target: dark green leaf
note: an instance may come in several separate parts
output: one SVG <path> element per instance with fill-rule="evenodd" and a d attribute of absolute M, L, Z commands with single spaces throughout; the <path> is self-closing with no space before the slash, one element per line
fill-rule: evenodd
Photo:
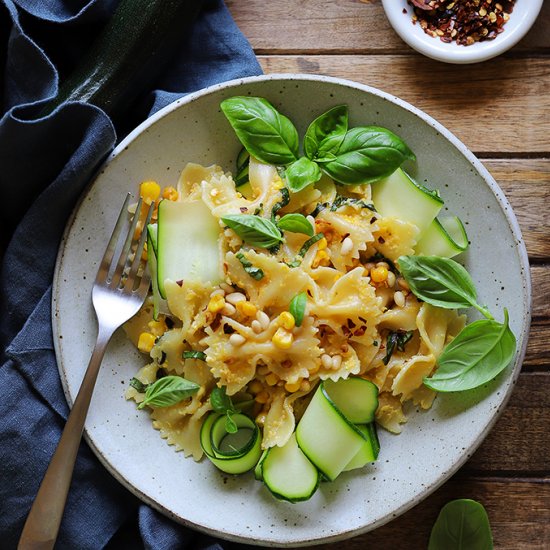
<path fill-rule="evenodd" d="M 287 231 L 297 233 L 302 233 L 307 235 L 312 236 L 314 232 L 313 228 L 311 224 L 306 217 L 301 214 L 297 213 L 291 213 L 284 216 L 278 222 L 277 224 L 280 230 Z"/>
<path fill-rule="evenodd" d="M 305 291 L 296 295 L 291 301 L 289 307 L 289 312 L 294 316 L 296 326 L 301 326 L 304 317 L 307 300 L 307 295 Z"/>
<path fill-rule="evenodd" d="M 344 138 L 348 128 L 348 108 L 345 104 L 333 108 L 318 117 L 309 125 L 304 138 L 304 149 L 305 153 L 309 159 L 323 158 L 330 154 L 336 154 Z"/>
<path fill-rule="evenodd" d="M 244 269 L 250 276 L 256 280 L 261 280 L 264 276 L 263 270 L 259 268 L 254 266 L 249 260 L 247 260 L 243 253 L 240 252 L 235 255 L 242 265 Z"/>
<path fill-rule="evenodd" d="M 400 330 L 396 331 L 390 331 L 387 337 L 386 344 L 386 354 L 383 360 L 384 365 L 388 364 L 396 348 L 400 351 L 404 352 L 406 343 L 411 339 L 413 335 L 413 331 L 405 331 Z"/>
<path fill-rule="evenodd" d="M 248 165 L 249 165 L 250 159 L 250 155 L 247 150 L 243 147 L 240 151 L 237 157 L 236 162 L 237 172 L 238 172 L 243 168 Z"/>
<path fill-rule="evenodd" d="M 225 386 L 220 387 L 215 387 L 212 391 L 210 395 L 210 402 L 213 409 L 216 413 L 224 414 L 228 411 L 235 412 L 235 409 L 232 402 L 231 398 L 226 394 L 226 390 Z"/>
<path fill-rule="evenodd" d="M 315 183 L 321 178 L 322 174 L 321 170 L 315 161 L 314 162 L 305 157 L 303 157 L 288 166 L 285 172 L 285 176 L 288 187 L 292 192 L 296 192 L 300 191 L 309 185 Z"/>
<path fill-rule="evenodd" d="M 130 380 L 130 381 L 129 385 L 135 389 L 140 393 L 145 393 L 149 384 L 145 384 L 143 383 L 138 379 L 134 377 Z"/>
<path fill-rule="evenodd" d="M 281 200 L 273 205 L 271 213 L 271 220 L 275 223 L 276 216 L 279 210 L 286 206 L 290 201 L 290 194 L 288 189 L 285 187 L 280 190 L 281 194 Z"/>
<path fill-rule="evenodd" d="M 196 359 L 204 361 L 206 361 L 206 357 L 207 358 L 205 353 L 201 351 L 190 350 L 188 351 L 184 351 L 182 355 L 183 359 Z"/>
<path fill-rule="evenodd" d="M 262 162 L 277 165 L 288 165 L 297 159 L 299 143 L 297 130 L 290 120 L 281 114 L 265 99 L 256 97 L 233 97 L 225 100 L 221 104 L 221 108 L 237 135 L 239 139 L 249 153 Z"/>
<path fill-rule="evenodd" d="M 322 233 L 318 233 L 306 241 L 302 246 L 299 252 L 298 251 L 298 255 L 302 258 L 305 256 L 310 247 L 323 238 L 324 238 L 324 234 Z"/>
<path fill-rule="evenodd" d="M 469 390 L 489 382 L 510 364 L 515 354 L 516 348 L 516 339 L 508 325 L 508 311 L 504 309 L 504 323 L 486 319 L 476 321 L 466 326 L 446 347 L 438 359 L 438 369 L 432 377 L 424 379 L 424 384 L 435 391 L 448 392 Z"/>
<path fill-rule="evenodd" d="M 363 200 L 358 198 L 351 197 L 347 197 L 340 195 L 338 195 L 333 202 L 330 209 L 331 211 L 335 211 L 343 206 L 348 205 L 356 205 L 362 208 L 366 208 L 374 212 L 376 212 L 375 206 L 371 203 L 367 203 Z"/>
<path fill-rule="evenodd" d="M 325 202 L 326 203 L 318 203 L 315 208 L 309 215 L 310 215 L 314 218 L 316 218 L 319 213 L 324 210 L 329 206 L 329 204 Z"/>
<path fill-rule="evenodd" d="M 457 499 L 446 504 L 442 509 L 432 529 L 429 542 L 428 550 L 493 550 L 493 542 L 490 524 L 486 511 L 480 503 L 469 499 Z"/>
<path fill-rule="evenodd" d="M 139 404 L 138 408 L 142 410 L 146 405 L 154 407 L 165 407 L 173 405 L 182 401 L 193 395 L 200 389 L 200 385 L 197 384 L 179 376 L 166 376 L 149 385 L 146 391 L 144 400 Z"/>
<path fill-rule="evenodd" d="M 264 248 L 269 248 L 276 245 L 283 240 L 280 232 L 275 224 L 270 220 L 259 216 L 247 214 L 235 214 L 222 217 L 222 221 L 229 227 L 244 241 L 253 246 Z"/>
<path fill-rule="evenodd" d="M 471 306 L 477 309 L 488 318 L 492 318 L 488 310 L 477 304 L 477 294 L 473 281 L 465 268 L 453 260 L 437 256 L 402 256 L 398 259 L 399 269 L 415 296 L 435 306 L 450 309 L 466 308 Z"/>
<path fill-rule="evenodd" d="M 407 159 L 415 160 L 415 156 L 402 139 L 387 129 L 373 126 L 367 127 L 358 127 L 348 130 L 339 148 L 335 158 L 326 162 L 322 159 L 317 159 L 326 173 L 336 181 L 345 184 L 351 184 L 370 183 L 390 175 Z"/>

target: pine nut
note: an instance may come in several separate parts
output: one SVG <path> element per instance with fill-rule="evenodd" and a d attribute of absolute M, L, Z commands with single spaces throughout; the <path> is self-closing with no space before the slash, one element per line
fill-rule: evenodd
<path fill-rule="evenodd" d="M 227 302 L 222 310 L 222 314 L 228 316 L 234 315 L 236 312 L 236 308 L 232 304 L 228 303 Z"/>
<path fill-rule="evenodd" d="M 396 281 L 396 277 L 394 273 L 391 271 L 389 271 L 388 274 L 387 279 L 387 283 L 390 288 L 395 286 Z"/>
<path fill-rule="evenodd" d="M 395 304 L 399 307 L 404 307 L 405 303 L 405 297 L 402 291 L 396 291 L 394 294 L 394 300 Z"/>
<path fill-rule="evenodd" d="M 231 293 L 235 290 L 230 285 L 224 282 L 223 282 L 218 286 L 226 292 L 224 293 Z"/>
<path fill-rule="evenodd" d="M 403 290 L 407 290 L 406 291 L 410 290 L 410 288 L 408 284 L 405 279 L 400 277 L 397 281 L 398 286 Z"/>
<path fill-rule="evenodd" d="M 245 301 L 247 297 L 243 294 L 239 292 L 233 292 L 225 296 L 226 301 L 234 305 L 238 303 L 238 302 Z"/>
<path fill-rule="evenodd" d="M 229 337 L 229 341 L 232 346 L 238 347 L 242 345 L 246 340 L 246 338 L 240 334 L 234 333 Z"/>
<path fill-rule="evenodd" d="M 217 289 L 212 292 L 211 291 L 210 297 L 215 297 L 213 296 L 219 295 L 224 296 L 225 294 L 224 290 L 220 288 L 218 289 Z"/>
<path fill-rule="evenodd" d="M 269 316 L 264 312 L 260 310 L 260 311 L 257 312 L 256 317 L 259 322 L 264 330 L 268 328 L 270 321 Z"/>
<path fill-rule="evenodd" d="M 324 368 L 331 368 L 333 364 L 332 358 L 331 356 L 327 354 L 323 354 L 321 357 L 321 362 Z"/>
<path fill-rule="evenodd" d="M 337 370 L 341 367 L 342 361 L 342 356 L 340 355 L 336 355 L 332 357 L 332 368 L 333 370 Z"/>
<path fill-rule="evenodd" d="M 343 241 L 341 245 L 341 254 L 343 255 L 347 255 L 352 251 L 353 247 L 353 243 L 352 239 L 348 236 Z"/>
<path fill-rule="evenodd" d="M 261 333 L 263 329 L 262 325 L 261 324 L 258 320 L 253 320 L 251 324 L 251 327 L 253 331 L 257 334 Z"/>

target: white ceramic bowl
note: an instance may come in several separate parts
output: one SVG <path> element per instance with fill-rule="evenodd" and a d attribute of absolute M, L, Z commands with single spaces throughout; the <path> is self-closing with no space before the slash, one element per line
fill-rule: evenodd
<path fill-rule="evenodd" d="M 518 339 L 518 350 L 514 363 L 492 383 L 468 393 L 440 395 L 430 411 L 420 412 L 408 408 L 409 421 L 399 437 L 380 430 L 381 454 L 375 465 L 341 475 L 335 483 L 323 483 L 311 500 L 295 505 L 275 500 L 251 474 L 235 477 L 222 474 L 207 461 L 196 463 L 171 449 L 153 428 L 147 414 L 124 399 L 124 390 L 144 360 L 119 330 L 109 347 L 99 376 L 85 428 L 87 441 L 113 476 L 144 501 L 181 523 L 225 538 L 254 544 L 294 547 L 343 539 L 382 525 L 407 510 L 437 488 L 463 464 L 485 437 L 508 399 L 522 364 L 529 326 L 530 287 L 527 257 L 517 222 L 501 190 L 479 161 L 447 130 L 424 113 L 393 96 L 353 82 L 312 75 L 269 75 L 220 84 L 178 100 L 143 123 L 118 146 L 82 199 L 67 228 L 59 253 L 54 283 L 53 324 L 58 363 L 68 402 L 73 403 L 96 337 L 96 325 L 90 301 L 91 285 L 126 191 L 136 192 L 140 180 L 157 179 L 162 185 L 173 184 L 186 162 L 217 163 L 232 170 L 240 145 L 218 106 L 226 97 L 248 94 L 265 97 L 296 123 L 301 136 L 312 119 L 337 103 L 350 107 L 350 125 L 373 124 L 387 127 L 402 136 L 417 154 L 417 162 L 406 166 L 418 179 L 440 189 L 448 209 L 465 221 L 472 244 L 464 259 L 477 286 L 480 298 L 500 320 L 503 306 L 509 307 L 511 327 Z"/>
<path fill-rule="evenodd" d="M 430 58 L 449 63 L 462 64 L 481 62 L 497 56 L 510 49 L 522 39 L 534 23 L 543 4 L 543 0 L 517 0 L 509 20 L 504 26 L 504 31 L 498 35 L 495 39 L 476 43 L 469 46 L 459 46 L 456 42 L 446 43 L 425 33 L 418 22 L 414 26 L 412 22 L 413 7 L 404 0 L 382 0 L 383 5 L 386 15 L 397 34 L 411 47 Z"/>

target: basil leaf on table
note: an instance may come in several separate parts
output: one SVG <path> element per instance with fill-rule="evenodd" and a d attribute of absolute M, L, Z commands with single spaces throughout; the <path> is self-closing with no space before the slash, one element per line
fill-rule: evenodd
<path fill-rule="evenodd" d="M 316 182 L 321 178 L 322 174 L 321 170 L 317 164 L 305 157 L 303 157 L 288 166 L 285 172 L 285 176 L 288 187 L 292 192 L 296 192 L 300 191 L 309 185 Z"/>
<path fill-rule="evenodd" d="M 493 319 L 488 310 L 477 303 L 477 293 L 473 282 L 466 269 L 454 260 L 437 256 L 402 256 L 398 259 L 399 269 L 414 295 L 424 301 L 438 307 L 453 309 L 473 307 L 477 309 L 488 319 Z"/>
<path fill-rule="evenodd" d="M 358 127 L 348 130 L 334 158 L 325 163 L 323 159 L 317 159 L 324 171 L 337 182 L 344 184 L 351 184 L 370 183 L 390 175 L 407 159 L 415 160 L 415 155 L 401 138 L 385 128 L 373 126 Z"/>
<path fill-rule="evenodd" d="M 324 113 L 314 120 L 309 126 L 304 137 L 304 150 L 307 157 L 312 160 L 319 158 L 323 158 L 330 154 L 335 155 L 339 148 L 345 136 L 348 129 L 348 109 L 347 105 L 341 105 L 335 107 Z"/>
<path fill-rule="evenodd" d="M 155 407 L 165 407 L 173 405 L 180 402 L 196 393 L 200 389 L 200 385 L 197 384 L 179 376 L 166 376 L 149 385 L 146 390 L 144 400 L 138 406 L 139 410 L 143 408 L 147 405 Z"/>
<path fill-rule="evenodd" d="M 492 532 L 487 514 L 484 508 L 479 502 L 468 499 L 457 499 L 446 504 L 442 509 L 432 529 L 429 541 L 428 550 L 493 550 Z"/>
<path fill-rule="evenodd" d="M 298 159 L 299 141 L 297 130 L 289 119 L 278 112 L 267 100 L 257 97 L 245 97 L 235 96 L 222 101 L 221 108 L 241 142 L 249 153 L 263 163 L 278 165 L 287 165 Z"/>
<path fill-rule="evenodd" d="M 272 221 L 262 217 L 248 214 L 235 214 L 226 216 L 221 218 L 224 223 L 229 227 L 244 241 L 253 246 L 264 248 L 270 248 L 283 241 L 280 231 Z"/>
<path fill-rule="evenodd" d="M 301 292 L 295 296 L 291 301 L 289 307 L 289 311 L 293 316 L 295 320 L 295 324 L 297 327 L 301 326 L 304 317 L 307 300 L 307 296 L 306 292 Z"/>
<path fill-rule="evenodd" d="M 277 225 L 281 230 L 296 233 L 301 233 L 311 236 L 315 233 L 311 224 L 304 215 L 297 213 L 290 213 L 282 217 L 277 223 Z"/>
<path fill-rule="evenodd" d="M 447 345 L 437 361 L 438 369 L 432 377 L 423 379 L 424 385 L 436 391 L 443 392 L 463 391 L 475 388 L 484 384 L 493 379 L 510 364 L 515 354 L 516 348 L 516 339 L 508 325 L 508 311 L 504 309 L 504 323 L 500 323 L 494 320 L 484 319 L 476 321 L 468 325 Z"/>

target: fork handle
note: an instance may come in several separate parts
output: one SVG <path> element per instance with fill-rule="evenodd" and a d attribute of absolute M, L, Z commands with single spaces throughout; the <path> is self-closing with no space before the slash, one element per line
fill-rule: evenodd
<path fill-rule="evenodd" d="M 115 329 L 100 327 L 96 343 L 87 369 L 80 388 L 57 447 L 44 476 L 24 526 L 18 545 L 18 550 L 42 550 L 53 549 L 57 536 L 62 517 L 86 418 L 99 369 L 107 345 Z"/>

